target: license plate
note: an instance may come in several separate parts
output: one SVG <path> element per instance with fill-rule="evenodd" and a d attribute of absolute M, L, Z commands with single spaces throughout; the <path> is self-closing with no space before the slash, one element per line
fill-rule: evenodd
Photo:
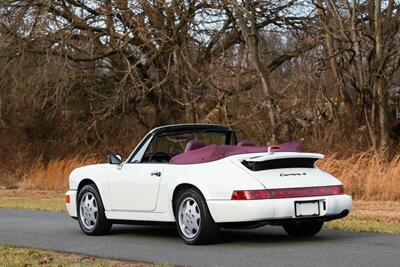
<path fill-rule="evenodd" d="M 296 217 L 315 216 L 319 216 L 320 214 L 320 212 L 319 201 L 296 201 L 295 204 L 295 213 Z"/>

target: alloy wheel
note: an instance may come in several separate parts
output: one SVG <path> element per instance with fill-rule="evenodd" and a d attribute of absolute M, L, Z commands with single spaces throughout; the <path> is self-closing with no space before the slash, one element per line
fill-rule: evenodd
<path fill-rule="evenodd" d="M 98 207 L 97 202 L 95 196 L 90 192 L 88 192 L 84 194 L 85 195 L 81 198 L 80 205 L 80 219 L 83 225 L 89 230 L 93 229 L 95 226 L 97 221 L 98 213 Z"/>
<path fill-rule="evenodd" d="M 192 197 L 186 197 L 181 203 L 179 207 L 179 217 L 178 217 L 180 229 L 184 236 L 189 239 L 195 238 L 199 234 L 201 220 L 200 209 L 198 204 Z"/>

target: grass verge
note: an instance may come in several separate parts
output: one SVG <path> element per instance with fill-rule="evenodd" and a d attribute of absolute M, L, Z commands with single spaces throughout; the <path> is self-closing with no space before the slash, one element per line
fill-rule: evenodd
<path fill-rule="evenodd" d="M 82 267 L 135 267 L 166 266 L 170 265 L 157 265 L 146 263 L 122 261 L 106 259 L 102 259 L 90 256 L 86 256 L 75 254 L 56 252 L 51 251 L 27 248 L 19 248 L 12 246 L 0 246 L 0 260 L 1 266 L 12 267 L 21 267 L 19 266 L 32 267 L 40 266 L 53 267 L 71 266 Z"/>
<path fill-rule="evenodd" d="M 326 223 L 325 226 L 328 229 L 351 231 L 377 232 L 396 233 L 400 233 L 400 205 L 399 201 L 353 201 L 353 210 L 348 217 L 330 222 Z M 66 211 L 63 192 L 49 191 L 25 190 L 0 190 L 0 208 L 7 208 L 31 210 L 50 211 Z"/>
<path fill-rule="evenodd" d="M 65 200 L 64 192 L 50 191 L 26 190 L 0 190 L 0 208 L 7 208 L 28 210 L 45 211 L 66 211 Z"/>
<path fill-rule="evenodd" d="M 332 221 L 325 224 L 325 228 L 335 230 L 349 231 L 356 232 L 369 232 L 390 233 L 396 233 L 400 234 L 400 223 L 394 222 L 388 222 L 375 220 L 359 219 L 349 216 L 351 217 L 340 220 Z"/>
<path fill-rule="evenodd" d="M 331 229 L 349 231 L 377 232 L 394 233 L 400 234 L 400 203 L 397 201 L 353 201 L 353 209 L 349 216 L 343 219 L 332 221 L 325 224 L 325 228 Z"/>

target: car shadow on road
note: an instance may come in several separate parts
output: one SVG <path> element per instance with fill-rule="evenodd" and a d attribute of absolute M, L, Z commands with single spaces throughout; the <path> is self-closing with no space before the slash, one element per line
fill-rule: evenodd
<path fill-rule="evenodd" d="M 179 237 L 178 234 L 177 230 L 175 226 L 164 226 L 132 225 L 114 225 L 109 233 L 109 235 L 130 235 L 145 236 L 168 237 Z"/>
<path fill-rule="evenodd" d="M 331 241 L 345 238 L 346 239 L 349 237 L 345 236 L 341 236 L 327 235 L 323 232 L 313 237 L 309 237 L 295 238 L 288 235 L 285 232 L 274 229 L 271 227 L 263 227 L 259 229 L 247 230 L 224 230 L 221 235 L 219 243 L 227 244 L 228 243 L 232 244 L 235 243 L 252 243 L 275 244 L 280 244 L 289 243 L 287 244 L 314 242 L 316 241 L 321 242 L 331 242 Z"/>
<path fill-rule="evenodd" d="M 252 243 L 275 244 L 289 244 L 315 242 L 315 241 L 322 242 L 328 242 L 342 240 L 347 240 L 362 237 L 349 232 L 323 231 L 314 237 L 304 238 L 294 238 L 289 236 L 279 227 L 265 226 L 257 229 L 243 230 L 222 229 L 218 244 Z M 157 240 L 166 239 L 180 241 L 179 235 L 175 226 L 150 226 L 128 225 L 117 225 L 112 228 L 109 235 L 114 235 L 157 238 Z"/>

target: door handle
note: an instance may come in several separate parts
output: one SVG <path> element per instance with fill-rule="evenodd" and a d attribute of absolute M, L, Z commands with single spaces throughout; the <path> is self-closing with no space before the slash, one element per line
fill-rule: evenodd
<path fill-rule="evenodd" d="M 155 171 L 151 173 L 151 176 L 156 176 L 160 177 L 161 176 L 161 172 L 157 171 Z"/>

